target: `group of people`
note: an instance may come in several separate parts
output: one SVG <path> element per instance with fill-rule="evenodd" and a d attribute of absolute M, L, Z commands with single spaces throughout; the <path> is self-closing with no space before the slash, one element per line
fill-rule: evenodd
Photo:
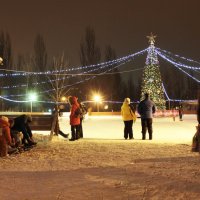
<path fill-rule="evenodd" d="M 83 138 L 83 132 L 82 123 L 84 116 L 87 112 L 85 107 L 80 103 L 78 102 L 78 98 L 74 96 L 70 96 L 68 99 L 71 108 L 70 111 L 70 117 L 71 133 L 71 137 L 70 141 L 74 141 L 80 139 L 78 138 Z M 151 100 L 149 94 L 145 92 L 144 99 L 139 104 L 137 108 L 137 110 L 141 117 L 142 133 L 142 140 L 146 140 L 146 133 L 148 129 L 149 136 L 149 140 L 152 140 L 153 128 L 152 130 L 153 114 L 155 113 L 156 109 L 155 103 Z M 121 108 L 121 112 L 122 118 L 124 122 L 124 138 L 127 139 L 134 139 L 133 134 L 133 127 L 132 129 L 133 124 L 136 120 L 137 116 L 136 115 L 136 110 L 130 103 L 130 98 L 125 98 L 123 104 Z"/>
<path fill-rule="evenodd" d="M 153 129 L 152 128 L 152 122 L 153 114 L 155 113 L 156 109 L 156 107 L 154 103 L 150 98 L 148 93 L 145 93 L 144 101 L 143 99 L 139 104 L 137 108 L 137 110 L 141 117 L 142 135 L 142 140 L 145 140 L 146 138 L 146 133 L 148 129 L 149 136 L 149 140 L 152 140 Z M 132 130 L 133 123 L 136 119 L 136 113 L 135 115 L 136 110 L 130 103 L 130 98 L 125 98 L 125 99 L 121 108 L 121 112 L 122 118 L 124 122 L 124 138 L 127 139 L 134 139 L 133 134 L 133 128 Z"/>
<path fill-rule="evenodd" d="M 31 148 L 37 144 L 33 139 L 33 135 L 29 124 L 32 120 L 31 116 L 27 115 L 22 115 L 13 119 L 9 119 L 4 116 L 0 117 L 0 157 L 7 156 L 9 152 L 14 152 L 19 148 L 23 147 L 24 148 Z M 82 122 L 87 111 L 84 105 L 78 102 L 78 98 L 74 96 L 70 96 L 68 99 L 71 108 L 70 111 L 71 138 L 70 141 L 74 141 L 80 139 L 78 138 L 83 138 L 83 133 Z M 146 136 L 147 129 L 149 134 L 149 139 L 152 140 L 152 132 L 153 134 L 152 125 L 152 116 L 154 112 L 155 114 L 156 108 L 154 102 L 150 100 L 149 96 L 146 92 L 144 100 L 139 103 L 137 110 L 141 117 L 142 133 L 142 139 L 145 140 Z M 124 139 L 134 139 L 133 135 L 133 131 L 132 127 L 137 118 L 135 114 L 136 110 L 130 103 L 130 98 L 125 98 L 125 99 L 121 108 L 121 112 L 122 118 L 124 122 Z"/>
<path fill-rule="evenodd" d="M 32 120 L 31 116 L 27 115 L 24 114 L 13 119 L 8 119 L 7 117 L 3 116 L 0 117 L 0 157 L 4 157 L 8 155 L 13 153 L 17 153 L 20 151 L 25 150 L 31 148 L 37 144 L 34 140 L 32 132 L 29 124 Z"/>

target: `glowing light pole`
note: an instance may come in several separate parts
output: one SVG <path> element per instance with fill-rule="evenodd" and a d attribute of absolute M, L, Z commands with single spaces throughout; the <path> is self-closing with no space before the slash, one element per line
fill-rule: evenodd
<path fill-rule="evenodd" d="M 32 105 L 33 101 L 36 101 L 37 99 L 37 94 L 35 93 L 31 93 L 29 94 L 29 98 L 31 105 L 31 114 L 32 112 Z"/>
<path fill-rule="evenodd" d="M 97 112 L 99 112 L 99 104 L 101 101 L 101 96 L 99 95 L 95 95 L 94 98 L 95 103 L 96 101 L 97 108 Z"/>

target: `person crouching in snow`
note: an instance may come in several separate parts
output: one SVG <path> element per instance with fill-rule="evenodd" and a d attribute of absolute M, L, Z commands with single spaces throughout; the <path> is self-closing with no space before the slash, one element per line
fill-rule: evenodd
<path fill-rule="evenodd" d="M 33 137 L 31 129 L 29 125 L 30 122 L 32 122 L 32 119 L 30 115 L 26 115 L 24 114 L 19 116 L 15 118 L 14 119 L 14 125 L 10 128 L 14 131 L 22 132 L 23 136 L 22 142 L 25 146 L 29 147 L 33 146 L 37 144 L 33 139 Z"/>
<path fill-rule="evenodd" d="M 8 150 L 9 144 L 11 147 L 12 143 L 10 132 L 10 129 L 9 125 L 10 127 L 9 121 L 7 117 L 2 116 L 0 119 L 0 157 L 4 157 L 8 155 Z"/>
<path fill-rule="evenodd" d="M 70 117 L 71 133 L 72 137 L 71 137 L 70 141 L 78 140 L 79 139 L 79 135 L 80 121 L 80 117 L 78 113 L 78 112 L 80 109 L 80 107 L 77 100 L 78 100 L 77 97 L 73 96 L 70 96 L 68 99 L 70 106 L 71 106 L 70 111 Z"/>

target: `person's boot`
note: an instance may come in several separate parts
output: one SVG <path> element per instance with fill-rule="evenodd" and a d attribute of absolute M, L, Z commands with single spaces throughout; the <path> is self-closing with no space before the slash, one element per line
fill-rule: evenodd
<path fill-rule="evenodd" d="M 146 138 L 146 134 L 142 133 L 142 140 L 145 140 Z"/>
<path fill-rule="evenodd" d="M 32 138 L 28 138 L 30 139 L 27 139 L 28 144 L 31 146 L 33 146 L 37 144 L 38 143 L 34 142 Z"/>
<path fill-rule="evenodd" d="M 150 133 L 149 136 L 149 140 L 152 140 L 152 133 Z"/>

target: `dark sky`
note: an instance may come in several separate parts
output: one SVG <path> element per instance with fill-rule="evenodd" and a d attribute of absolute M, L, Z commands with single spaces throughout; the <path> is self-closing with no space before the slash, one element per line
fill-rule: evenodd
<path fill-rule="evenodd" d="M 96 34 L 97 44 L 104 50 L 105 45 L 111 45 L 115 50 L 118 57 L 124 56 L 128 54 L 136 52 L 147 47 L 148 43 L 146 37 L 151 31 L 158 36 L 156 40 L 156 46 L 170 51 L 177 54 L 200 61 L 200 0 L 151 0 L 153 1 L 142 0 L 79 0 L 0 0 L 1 5 L 0 18 L 0 30 L 10 33 L 14 56 L 20 53 L 22 54 L 29 54 L 33 52 L 33 44 L 36 34 L 40 33 L 44 37 L 49 55 L 59 55 L 64 51 L 69 60 L 72 65 L 79 65 L 79 58 L 78 53 L 81 39 L 84 35 L 86 26 L 91 25 L 94 29 Z"/>

